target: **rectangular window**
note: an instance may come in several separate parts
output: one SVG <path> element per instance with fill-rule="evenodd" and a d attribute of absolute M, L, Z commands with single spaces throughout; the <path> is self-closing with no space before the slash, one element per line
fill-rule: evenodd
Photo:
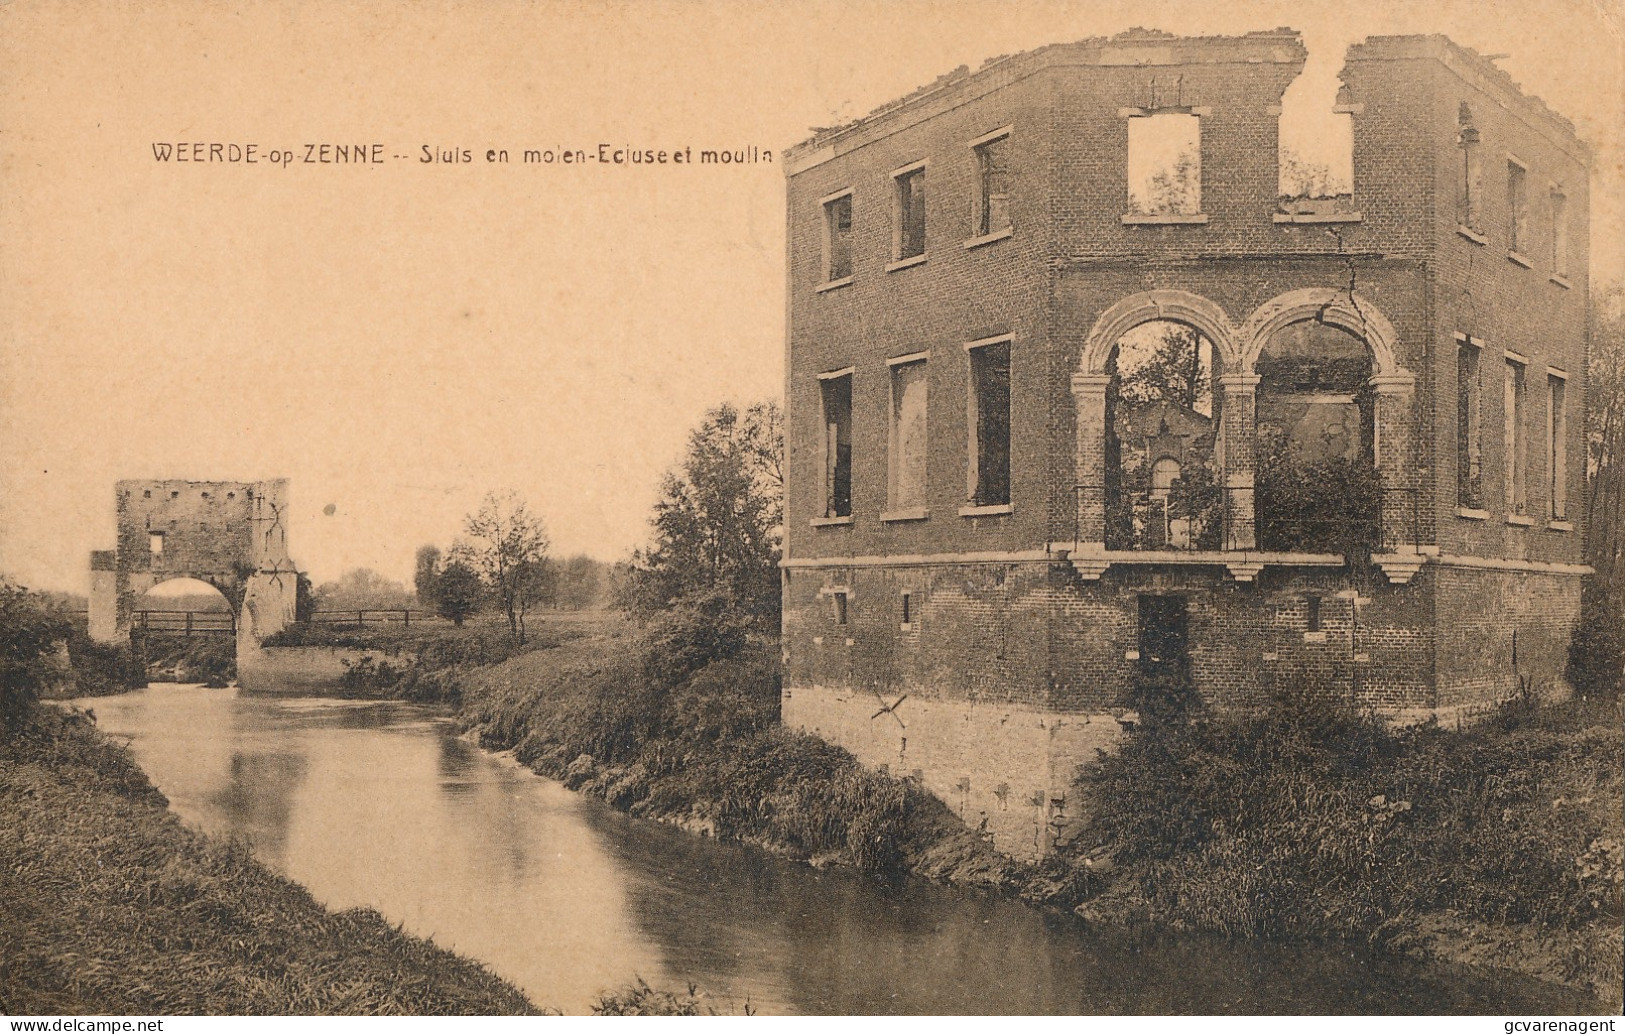
<path fill-rule="evenodd" d="M 836 625 L 845 626 L 848 622 L 848 592 L 843 589 L 832 592 L 833 608 L 833 618 Z"/>
<path fill-rule="evenodd" d="M 1481 177 L 1481 166 L 1479 150 L 1480 134 L 1471 122 L 1471 114 L 1464 103 L 1461 110 L 1461 126 L 1458 140 L 1461 153 L 1458 198 L 1458 222 L 1471 230 L 1477 231 L 1482 228 L 1481 215 L 1482 202 Z"/>
<path fill-rule="evenodd" d="M 1321 596 L 1307 596 L 1306 601 L 1306 631 L 1313 632 L 1322 631 Z"/>
<path fill-rule="evenodd" d="M 152 556 L 161 556 L 164 549 L 164 532 L 151 532 L 149 535 L 149 551 Z"/>
<path fill-rule="evenodd" d="M 1008 339 L 974 347 L 970 349 L 971 383 L 971 427 L 975 436 L 970 451 L 970 503 L 975 506 L 1010 505 L 1010 467 L 1011 405 L 1010 380 L 1011 345 Z"/>
<path fill-rule="evenodd" d="M 844 280 L 852 275 L 851 237 L 852 233 L 852 196 L 850 192 L 824 202 L 824 234 L 825 282 Z"/>
<path fill-rule="evenodd" d="M 1548 400 L 1547 451 L 1550 497 L 1550 517 L 1554 520 L 1566 519 L 1566 487 L 1567 461 L 1566 450 L 1567 428 L 1566 405 L 1566 379 L 1554 374 L 1548 376 Z"/>
<path fill-rule="evenodd" d="M 852 446 L 851 441 L 852 399 L 852 374 L 848 373 L 821 378 L 823 441 L 823 456 L 826 517 L 846 517 L 851 515 Z"/>
<path fill-rule="evenodd" d="M 1200 117 L 1194 114 L 1166 112 L 1128 118 L 1128 177 L 1130 210 L 1134 214 L 1144 216 L 1195 216 L 1201 212 Z"/>
<path fill-rule="evenodd" d="M 1460 338 L 1458 342 L 1457 387 L 1457 463 L 1458 507 L 1481 510 L 1484 506 L 1482 479 L 1481 422 L 1480 348 L 1472 338 Z"/>
<path fill-rule="evenodd" d="M 1011 228 L 1009 166 L 1009 138 L 1007 134 L 980 143 L 974 148 L 978 175 L 978 202 L 974 232 L 976 236 L 988 236 Z"/>
<path fill-rule="evenodd" d="M 1509 250 L 1522 255 L 1525 251 L 1528 243 L 1527 210 L 1527 172 L 1519 162 L 1509 160 L 1507 168 L 1507 194 L 1509 217 Z"/>
<path fill-rule="evenodd" d="M 894 511 L 911 510 L 926 507 L 927 471 L 927 420 L 928 370 L 925 358 L 916 358 L 909 361 L 893 362 L 891 369 L 891 403 L 889 443 L 888 509 Z"/>
<path fill-rule="evenodd" d="M 1554 189 L 1550 196 L 1552 232 L 1552 269 L 1554 274 L 1561 277 L 1566 277 L 1568 272 L 1568 236 L 1567 205 L 1566 195 L 1560 190 Z"/>
<path fill-rule="evenodd" d="M 895 175 L 896 226 L 894 240 L 894 259 L 901 260 L 925 255 L 926 244 L 925 167 L 921 165 Z"/>
<path fill-rule="evenodd" d="M 1505 426 L 1504 433 L 1506 489 L 1507 515 L 1523 515 L 1527 513 L 1527 447 L 1525 427 L 1525 363 L 1508 355 L 1506 362 L 1504 389 L 1504 408 Z"/>
<path fill-rule="evenodd" d="M 901 594 L 901 623 L 905 626 L 912 624 L 912 608 L 911 593 L 905 592 Z"/>

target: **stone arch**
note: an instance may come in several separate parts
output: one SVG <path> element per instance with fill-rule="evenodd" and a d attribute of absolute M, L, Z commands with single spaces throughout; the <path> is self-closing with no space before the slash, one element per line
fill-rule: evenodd
<path fill-rule="evenodd" d="M 1157 320 L 1169 320 L 1189 324 L 1212 342 L 1221 373 L 1230 373 L 1240 368 L 1241 358 L 1234 326 L 1222 308 L 1205 297 L 1181 290 L 1152 290 L 1125 297 L 1103 312 L 1091 329 L 1081 353 L 1077 373 L 1087 375 L 1103 375 L 1109 357 L 1123 335 L 1140 324 Z"/>
<path fill-rule="evenodd" d="M 1341 328 L 1363 339 L 1373 354 L 1373 381 L 1408 376 L 1408 372 L 1397 362 L 1396 353 L 1399 337 L 1392 324 L 1376 306 L 1356 293 L 1345 289 L 1323 288 L 1304 288 L 1277 296 L 1255 309 L 1236 334 L 1240 349 L 1240 370 L 1251 375 L 1260 353 L 1272 335 L 1288 325 L 1311 319 Z"/>

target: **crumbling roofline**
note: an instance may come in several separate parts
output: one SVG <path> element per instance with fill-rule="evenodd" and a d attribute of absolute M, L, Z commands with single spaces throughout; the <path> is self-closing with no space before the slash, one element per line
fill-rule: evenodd
<path fill-rule="evenodd" d="M 903 97 L 885 103 L 865 115 L 842 125 L 820 129 L 811 137 L 789 148 L 785 154 L 787 171 L 797 156 L 838 143 L 843 138 L 899 111 L 940 96 L 966 83 L 989 79 L 999 71 L 1017 80 L 1049 67 L 1066 66 L 1119 67 L 1172 67 L 1195 64 L 1301 63 L 1308 56 L 1297 30 L 1284 28 L 1235 36 L 1181 37 L 1155 30 L 1135 29 L 1110 37 L 1092 37 L 1069 43 L 1056 43 L 1012 55 L 992 57 L 974 71 L 963 65 Z M 1157 54 L 1172 48 L 1182 52 L 1176 54 Z"/>

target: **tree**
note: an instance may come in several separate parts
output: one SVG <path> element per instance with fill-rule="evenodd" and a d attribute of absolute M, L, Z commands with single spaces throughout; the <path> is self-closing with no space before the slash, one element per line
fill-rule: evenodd
<path fill-rule="evenodd" d="M 417 550 L 415 559 L 414 590 L 419 601 L 423 606 L 433 607 L 437 598 L 435 583 L 442 563 L 442 554 L 438 547 L 431 544 L 422 546 Z"/>
<path fill-rule="evenodd" d="M 1192 328 L 1183 324 L 1166 321 L 1155 324 L 1161 335 L 1147 355 L 1144 345 L 1125 355 L 1129 348 L 1126 344 L 1119 349 L 1117 363 L 1120 374 L 1119 399 L 1136 405 L 1167 401 L 1206 415 L 1212 411 L 1211 354 L 1204 364 L 1201 336 Z"/>
<path fill-rule="evenodd" d="M 1617 698 L 1625 689 L 1625 291 L 1616 288 L 1595 303 L 1589 360 L 1586 425 L 1586 479 L 1584 503 L 1586 527 L 1586 562 L 1597 572 L 1586 580 L 1582 591 L 1581 616 L 1570 657 L 1570 678 L 1582 692 Z"/>
<path fill-rule="evenodd" d="M 653 517 L 654 543 L 633 555 L 621 593 L 621 605 L 644 619 L 678 607 L 695 607 L 703 600 L 708 613 L 722 604 L 736 612 L 756 634 L 777 634 L 780 604 L 778 567 L 783 521 L 782 415 L 776 403 L 751 406 L 743 415 L 728 403 L 711 410 L 690 437 L 687 454 L 676 469 L 665 475 Z"/>
<path fill-rule="evenodd" d="M 408 609 L 414 601 L 413 596 L 401 582 L 386 578 L 370 568 L 354 568 L 344 574 L 338 581 L 325 583 L 318 587 L 315 594 L 321 603 L 331 608 L 343 610 L 372 609 Z"/>
<path fill-rule="evenodd" d="M 35 594 L 22 587 L 0 580 L 0 730 L 8 736 L 18 731 L 50 677 L 48 662 L 60 643 L 68 639 L 71 628 L 67 620 Z"/>
<path fill-rule="evenodd" d="M 562 609 L 579 610 L 587 609 L 597 605 L 602 597 L 606 565 L 588 556 L 577 554 L 555 565 L 555 604 Z"/>
<path fill-rule="evenodd" d="M 466 538 L 454 547 L 453 553 L 464 558 L 480 573 L 493 596 L 500 604 L 509 623 L 511 636 L 522 644 L 525 640 L 524 616 L 532 606 L 544 600 L 549 583 L 547 550 L 550 544 L 542 519 L 530 513 L 526 503 L 518 493 L 488 493 L 477 511 L 465 519 Z"/>
<path fill-rule="evenodd" d="M 456 627 L 461 627 L 468 616 L 477 610 L 483 588 L 479 572 L 461 560 L 451 559 L 439 570 L 434 580 L 435 592 L 433 603 L 439 616 L 453 621 Z"/>

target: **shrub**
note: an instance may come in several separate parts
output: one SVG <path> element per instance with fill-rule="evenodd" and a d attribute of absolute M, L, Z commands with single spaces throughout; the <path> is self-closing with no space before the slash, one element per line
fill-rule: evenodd
<path fill-rule="evenodd" d="M 1619 837 L 1618 801 L 1623 738 L 1617 730 L 1567 727 L 1557 711 L 1512 708 L 1478 728 L 1454 734 L 1430 725 L 1398 731 L 1309 687 L 1280 697 L 1262 714 L 1212 717 L 1185 723 L 1148 724 L 1082 775 L 1096 810 L 1090 837 L 1113 846 L 1124 876 L 1157 914 L 1233 934 L 1277 936 L 1354 936 L 1380 940 L 1417 912 L 1451 909 L 1488 923 L 1535 922 L 1573 927 L 1620 913 L 1620 883 L 1610 852 Z"/>
<path fill-rule="evenodd" d="M 101 696 L 122 693 L 146 685 L 145 666 L 127 643 L 102 644 L 92 641 L 84 631 L 75 630 L 68 640 L 68 648 L 74 674 L 74 692 L 80 696 Z"/>
<path fill-rule="evenodd" d="M 69 637 L 69 623 L 61 614 L 46 605 L 40 597 L 22 587 L 0 581 L 0 730 L 9 735 L 18 730 L 31 712 L 43 689 L 51 680 L 49 661 L 59 644 Z"/>

